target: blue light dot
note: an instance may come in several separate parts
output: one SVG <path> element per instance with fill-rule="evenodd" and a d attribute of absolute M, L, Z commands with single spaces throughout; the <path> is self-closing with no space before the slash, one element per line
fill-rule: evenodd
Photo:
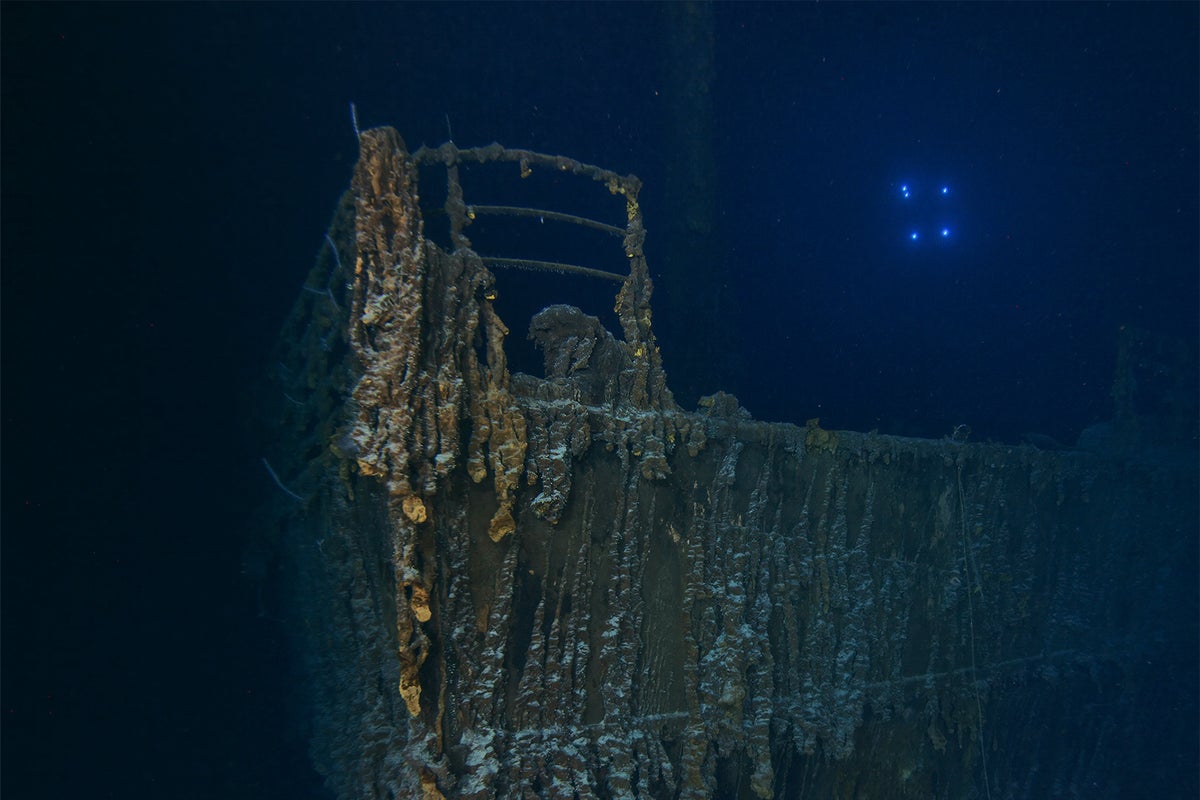
<path fill-rule="evenodd" d="M 944 238 L 948 238 L 950 234 L 950 230 L 947 228 L 942 228 L 941 232 L 941 236 Z"/>
<path fill-rule="evenodd" d="M 940 191 L 941 195 L 945 196 L 949 194 L 949 190 L 948 186 L 943 186 Z"/>
<path fill-rule="evenodd" d="M 901 193 L 904 198 L 909 198 L 911 193 L 910 192 L 910 187 L 906 184 L 902 184 L 900 188 Z"/>
<path fill-rule="evenodd" d="M 910 234 L 910 238 L 913 242 L 914 241 L 918 240 L 919 236 L 918 232 L 913 230 Z"/>

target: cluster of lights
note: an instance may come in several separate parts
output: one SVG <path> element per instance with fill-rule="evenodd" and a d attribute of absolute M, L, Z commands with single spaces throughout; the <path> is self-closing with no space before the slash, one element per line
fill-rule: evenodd
<path fill-rule="evenodd" d="M 914 191 L 911 185 L 907 183 L 902 183 L 899 188 L 901 196 L 904 200 L 909 200 L 913 197 Z M 951 237 L 951 229 L 947 226 L 942 226 L 938 231 L 939 238 L 946 240 Z M 922 238 L 920 230 L 915 229 L 910 231 L 909 236 L 910 241 L 916 242 Z M 948 197 L 950 193 L 950 188 L 946 185 L 941 185 L 937 192 L 940 197 Z"/>

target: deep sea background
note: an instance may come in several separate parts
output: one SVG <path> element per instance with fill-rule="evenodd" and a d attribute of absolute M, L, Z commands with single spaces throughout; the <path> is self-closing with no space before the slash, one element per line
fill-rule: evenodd
<path fill-rule="evenodd" d="M 733 392 L 757 418 L 936 438 L 969 423 L 976 438 L 1010 442 L 1031 431 L 1071 443 L 1085 426 L 1108 417 L 1118 326 L 1132 324 L 1196 344 L 1198 333 L 1198 4 L 720 5 L 715 8 L 711 149 L 716 172 L 714 245 L 724 278 L 672 286 L 662 279 L 674 251 L 655 236 L 679 200 L 665 191 L 672 140 L 666 98 L 668 8 L 656 5 L 4 4 L 0 9 L 0 299 L 2 303 L 2 628 L 0 789 L 6 797 L 323 798 L 306 758 L 303 726 L 288 712 L 289 670 L 283 619 L 259 614 L 261 589 L 242 577 L 242 546 L 258 501 L 274 488 L 260 465 L 249 398 L 357 157 L 348 104 L 355 101 L 361 125 L 394 125 L 412 148 L 453 138 L 461 147 L 492 142 L 562 154 L 642 177 L 659 338 L 669 380 L 685 407 L 718 388 Z M 720 297 L 720 319 L 687 308 Z M 528 319 L 506 316 L 517 349 Z M 713 358 L 695 357 L 701 336 Z"/>

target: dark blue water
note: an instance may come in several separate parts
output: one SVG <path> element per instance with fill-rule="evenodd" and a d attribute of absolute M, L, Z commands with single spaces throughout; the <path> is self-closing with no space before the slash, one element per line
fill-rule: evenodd
<path fill-rule="evenodd" d="M 710 86 L 714 213 L 711 235 L 722 278 L 669 283 L 680 250 L 660 235 L 683 200 L 667 191 L 667 169 L 679 145 L 668 104 L 667 17 L 661 6 L 196 6 L 8 5 L 2 14 L 2 154 L 3 670 L 2 789 L 10 797 L 322 797 L 319 779 L 307 764 L 304 725 L 287 710 L 293 685 L 280 618 L 259 614 L 255 587 L 243 579 L 242 544 L 267 481 L 261 470 L 248 394 L 310 264 L 357 155 L 348 103 L 364 125 L 393 124 L 413 149 L 423 143 L 502 144 L 568 155 L 642 177 L 651 267 L 659 280 L 657 325 L 669 377 L 684 405 L 715 389 L 731 390 L 757 418 L 939 438 L 965 422 L 977 438 L 1011 442 L 1032 431 L 1070 444 L 1084 427 L 1109 416 L 1118 327 L 1131 324 L 1196 344 L 1198 325 L 1197 5 L 717 6 Z M 686 323 L 719 298 L 727 311 L 697 334 Z M 703 336 L 713 358 L 692 357 Z M 528 321 L 509 317 L 516 341 Z"/>

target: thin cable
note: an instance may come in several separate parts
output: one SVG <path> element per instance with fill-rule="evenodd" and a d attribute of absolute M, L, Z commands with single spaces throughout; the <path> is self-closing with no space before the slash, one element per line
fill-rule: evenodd
<path fill-rule="evenodd" d="M 264 456 L 261 461 L 270 476 L 278 488 L 294 499 L 300 502 L 306 502 L 306 498 L 289 489 L 281 480 L 266 458 Z"/>

